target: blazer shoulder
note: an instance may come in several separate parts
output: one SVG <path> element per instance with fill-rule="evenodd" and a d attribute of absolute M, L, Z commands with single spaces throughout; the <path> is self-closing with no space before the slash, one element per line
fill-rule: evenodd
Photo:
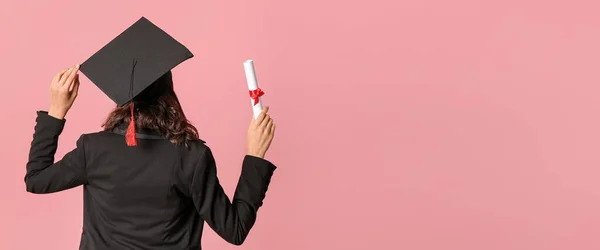
<path fill-rule="evenodd" d="M 114 137 L 118 137 L 119 135 L 106 131 L 98 131 L 96 132 L 84 133 L 80 136 L 83 138 L 84 136 L 88 141 L 92 141 L 104 139 Z"/>
<path fill-rule="evenodd" d="M 186 146 L 182 146 L 185 152 L 186 151 L 188 155 L 194 157 L 198 157 L 200 156 L 209 148 L 204 141 L 200 140 L 196 140 L 192 141 L 189 141 L 187 147 Z"/>

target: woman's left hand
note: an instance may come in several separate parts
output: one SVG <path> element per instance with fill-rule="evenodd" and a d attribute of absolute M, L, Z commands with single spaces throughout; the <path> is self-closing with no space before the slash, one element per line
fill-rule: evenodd
<path fill-rule="evenodd" d="M 50 107 L 48 111 L 48 114 L 58 119 L 64 119 L 64 118 L 74 102 L 77 96 L 79 87 L 79 77 L 78 72 L 79 68 L 79 64 L 67 69 L 63 70 L 57 74 L 54 78 L 51 83 L 51 98 Z"/>

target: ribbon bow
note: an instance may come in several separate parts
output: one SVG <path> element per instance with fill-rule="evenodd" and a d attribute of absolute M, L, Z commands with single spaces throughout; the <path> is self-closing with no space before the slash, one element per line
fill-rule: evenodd
<path fill-rule="evenodd" d="M 258 89 L 248 91 L 250 92 L 250 96 L 254 101 L 254 105 L 257 105 L 259 101 L 259 97 L 260 97 L 264 95 L 264 93 L 260 88 L 256 88 Z"/>

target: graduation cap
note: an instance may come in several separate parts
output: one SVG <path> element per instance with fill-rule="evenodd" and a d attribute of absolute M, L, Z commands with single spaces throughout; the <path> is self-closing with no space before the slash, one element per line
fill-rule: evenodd
<path fill-rule="evenodd" d="M 91 81 L 119 106 L 129 104 L 131 111 L 131 121 L 127 130 L 126 139 L 128 146 L 136 146 L 134 115 L 134 98 L 179 64 L 194 56 L 187 48 L 161 29 L 144 17 L 142 17 L 80 65 L 80 71 L 86 75 Z"/>

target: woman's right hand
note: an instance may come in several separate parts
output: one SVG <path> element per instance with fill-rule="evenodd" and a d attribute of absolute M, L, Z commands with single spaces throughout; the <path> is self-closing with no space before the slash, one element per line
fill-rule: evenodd
<path fill-rule="evenodd" d="M 72 106 L 77 96 L 80 83 L 79 80 L 78 69 L 79 71 L 79 64 L 67 69 L 63 70 L 57 74 L 54 78 L 51 83 L 51 96 L 50 107 L 48 111 L 48 114 L 58 119 L 63 119 L 69 110 Z"/>
<path fill-rule="evenodd" d="M 272 118 L 267 114 L 269 107 L 265 107 L 257 118 L 252 120 L 249 127 L 247 137 L 247 154 L 255 157 L 264 158 L 266 153 L 269 148 L 274 137 L 275 125 Z"/>

